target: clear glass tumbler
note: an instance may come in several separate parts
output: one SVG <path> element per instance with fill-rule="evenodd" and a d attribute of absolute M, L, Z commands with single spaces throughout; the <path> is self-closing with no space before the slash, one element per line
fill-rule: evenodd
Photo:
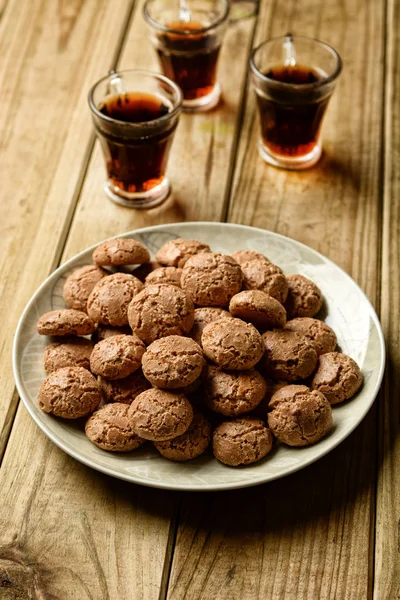
<path fill-rule="evenodd" d="M 149 26 L 150 38 L 157 52 L 162 72 L 180 86 L 183 94 L 183 109 L 191 111 L 206 111 L 217 105 L 220 99 L 221 89 L 217 81 L 217 62 L 224 34 L 228 24 L 229 5 L 228 0 L 148 0 L 144 7 L 144 17 Z"/>
<path fill-rule="evenodd" d="M 333 48 L 326 44 L 314 39 L 288 35 L 266 41 L 253 50 L 250 60 L 251 81 L 256 93 L 261 129 L 261 138 L 259 142 L 259 153 L 266 162 L 274 166 L 294 170 L 309 168 L 318 162 L 322 152 L 321 129 L 324 114 L 342 68 L 341 58 Z"/>
<path fill-rule="evenodd" d="M 133 208 L 148 208 L 160 204 L 169 194 L 170 184 L 166 174 L 167 162 L 182 104 L 182 94 L 177 85 L 162 75 L 144 70 L 130 70 L 118 72 L 114 71 L 96 83 L 89 92 L 89 103 L 96 132 L 101 144 L 106 164 L 107 178 L 104 186 L 107 196 L 116 203 Z"/>

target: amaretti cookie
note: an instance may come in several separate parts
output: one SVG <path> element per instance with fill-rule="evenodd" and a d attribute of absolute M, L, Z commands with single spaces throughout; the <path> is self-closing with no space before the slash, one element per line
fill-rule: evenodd
<path fill-rule="evenodd" d="M 310 387 L 323 393 L 331 404 L 337 404 L 351 398 L 359 389 L 363 381 L 363 377 L 360 369 L 356 362 L 350 357 L 344 354 L 336 352 L 331 352 L 320 355 L 317 369 L 312 378 L 310 383 Z"/>
<path fill-rule="evenodd" d="M 129 406 L 120 403 L 106 404 L 91 415 L 85 425 L 85 433 L 89 440 L 103 450 L 115 452 L 128 452 L 136 449 L 142 445 L 145 440 L 136 435 L 132 428 L 131 421 L 128 415 Z"/>
<path fill-rule="evenodd" d="M 171 335 L 187 335 L 194 323 L 194 308 L 192 300 L 186 293 L 176 286 L 167 284 L 154 284 L 147 286 L 136 296 L 132 300 L 129 306 L 128 313 L 129 323 L 133 331 L 147 344 L 159 338 Z"/>
<path fill-rule="evenodd" d="M 215 307 L 202 307 L 194 309 L 194 323 L 188 335 L 201 346 L 201 337 L 204 329 L 206 325 L 220 318 L 232 318 L 232 315 L 227 311 L 221 308 Z"/>
<path fill-rule="evenodd" d="M 143 288 L 143 284 L 137 278 L 132 275 L 123 273 L 114 273 L 99 281 L 89 296 L 87 308 L 88 314 L 96 321 L 105 325 L 120 326 L 128 325 L 128 307 L 131 301 Z"/>
<path fill-rule="evenodd" d="M 261 358 L 264 352 L 263 344 L 260 334 L 254 326 L 239 319 L 226 319 L 222 318 L 215 321 L 207 325 L 204 329 L 202 336 L 202 344 L 205 355 L 212 361 L 222 368 L 229 370 L 248 370 L 255 366 Z"/>
<path fill-rule="evenodd" d="M 186 432 L 175 438 L 165 441 L 154 442 L 155 446 L 162 456 L 170 460 L 181 462 L 192 460 L 205 452 L 211 440 L 211 426 L 202 414 L 195 410 L 192 422 Z"/>
<path fill-rule="evenodd" d="M 142 357 L 145 351 L 145 345 L 136 334 L 132 333 L 132 335 L 119 335 L 110 337 L 96 344 L 91 355 L 90 362 L 91 371 L 95 374 L 107 379 L 121 379 L 127 377 L 140 368 Z"/>
<path fill-rule="evenodd" d="M 215 457 L 221 462 L 230 466 L 236 466 L 254 463 L 266 456 L 271 449 L 273 444 L 273 439 L 271 431 L 267 428 L 262 420 L 255 417 L 248 416 L 221 423 L 215 430 L 213 436 L 213 452 Z"/>
<path fill-rule="evenodd" d="M 209 253 L 198 254 L 188 259 L 183 269 L 181 280 L 181 286 L 191 297 L 194 303 L 199 306 L 216 306 L 223 307 L 228 305 L 231 298 L 240 291 L 242 284 L 242 272 L 239 264 L 230 256 L 217 253 Z"/>
<path fill-rule="evenodd" d="M 189 338 L 173 335 L 156 340 L 149 345 L 143 356 L 142 363 L 143 372 L 146 378 L 155 386 L 162 389 L 177 389 L 182 388 L 191 384 L 200 376 L 205 362 L 201 348 L 195 341 Z"/>
<path fill-rule="evenodd" d="M 316 315 L 322 307 L 323 303 L 322 293 L 316 284 L 304 276 L 297 274 L 287 275 L 286 279 L 288 286 L 288 294 L 284 303 L 287 313 L 288 319 L 292 319 L 298 317 L 312 317 Z"/>
<path fill-rule="evenodd" d="M 182 269 L 174 267 L 161 267 L 154 270 L 147 275 L 145 279 L 145 284 L 154 284 L 161 283 L 175 285 L 181 288 L 181 281 Z"/>
<path fill-rule="evenodd" d="M 115 266 L 141 264 L 146 263 L 150 261 L 150 255 L 146 247 L 140 242 L 138 240 L 126 238 L 118 238 L 107 240 L 98 246 L 94 251 L 92 257 L 95 264 L 99 266 Z"/>
<path fill-rule="evenodd" d="M 325 323 L 317 319 L 306 317 L 301 317 L 290 320 L 286 324 L 285 329 L 297 332 L 305 337 L 314 348 L 318 355 L 334 351 L 337 344 L 337 338 L 335 332 Z"/>
<path fill-rule="evenodd" d="M 61 309 L 48 312 L 41 316 L 37 324 L 37 330 L 40 335 L 57 336 L 83 336 L 93 333 L 96 327 L 94 320 L 84 312 L 73 309 Z"/>
<path fill-rule="evenodd" d="M 77 269 L 70 275 L 66 279 L 63 289 L 63 296 L 66 303 L 69 308 L 87 312 L 87 302 L 90 294 L 97 283 L 108 274 L 106 271 L 95 265 L 87 265 Z"/>
<path fill-rule="evenodd" d="M 210 248 L 208 245 L 196 240 L 189 240 L 181 238 L 176 238 L 165 243 L 156 254 L 156 260 L 166 266 L 172 266 L 182 268 L 189 258 L 197 254 L 210 252 Z"/>
<path fill-rule="evenodd" d="M 273 329 L 275 330 L 265 332 L 262 337 L 265 349 L 265 353 L 262 364 L 266 374 L 275 379 L 281 379 L 289 381 L 294 381 L 306 378 L 316 369 L 318 357 L 316 351 L 306 338 L 295 332 L 285 329 Z"/>
<path fill-rule="evenodd" d="M 268 262 L 264 259 L 254 259 L 243 263 L 242 262 L 241 267 L 243 275 L 243 288 L 246 289 L 263 291 L 282 303 L 286 300 L 288 292 L 288 284 L 282 270 L 277 266 Z"/>
<path fill-rule="evenodd" d="M 315 390 L 311 390 L 305 385 L 289 385 L 279 390 L 272 396 L 269 406 L 268 424 L 276 438 L 289 446 L 305 446 L 315 443 L 325 436 L 333 427 L 332 409 L 328 401 L 323 394 Z"/>
<path fill-rule="evenodd" d="M 231 300 L 229 306 L 229 311 L 233 316 L 252 323 L 259 329 L 264 330 L 283 327 L 286 323 L 286 311 L 280 302 L 268 294 L 259 290 L 245 290 L 235 295 Z"/>
<path fill-rule="evenodd" d="M 269 407 L 269 403 L 273 395 L 279 390 L 286 386 L 290 385 L 290 382 L 282 380 L 274 380 L 270 378 L 264 378 L 266 385 L 266 391 L 264 397 L 261 401 L 251 413 L 251 415 L 261 418 L 263 421 L 267 422 L 268 418 Z"/>
<path fill-rule="evenodd" d="M 59 342 L 52 343 L 46 346 L 43 357 L 45 372 L 50 373 L 64 367 L 81 367 L 90 370 L 90 358 L 93 348 L 93 343 L 85 338 L 71 337 Z"/>
<path fill-rule="evenodd" d="M 131 404 L 136 397 L 143 392 L 151 388 L 150 382 L 145 378 L 141 369 L 122 379 L 108 380 L 98 376 L 98 384 L 101 391 L 106 402 L 117 402 L 127 404 Z"/>
<path fill-rule="evenodd" d="M 240 250 L 235 252 L 230 255 L 241 265 L 252 260 L 261 260 L 266 262 L 272 264 L 264 255 L 256 251 L 248 250 Z"/>
<path fill-rule="evenodd" d="M 129 407 L 129 415 L 134 431 L 142 438 L 154 441 L 163 441 L 175 438 L 183 434 L 189 427 L 193 418 L 193 410 L 191 405 L 187 398 L 182 394 L 158 389 L 151 389 L 139 394 Z"/>
<path fill-rule="evenodd" d="M 40 389 L 38 396 L 39 407 L 45 412 L 67 419 L 77 419 L 87 415 L 94 411 L 99 405 L 101 401 L 101 396 L 99 388 L 95 378 L 88 370 L 81 367 L 65 367 L 52 372 L 44 381 Z"/>
<path fill-rule="evenodd" d="M 204 397 L 206 405 L 212 410 L 226 416 L 233 417 L 252 411 L 263 399 L 267 389 L 266 383 L 262 375 L 254 369 L 243 371 L 225 371 L 218 367 L 208 366 L 205 376 L 204 385 Z"/>

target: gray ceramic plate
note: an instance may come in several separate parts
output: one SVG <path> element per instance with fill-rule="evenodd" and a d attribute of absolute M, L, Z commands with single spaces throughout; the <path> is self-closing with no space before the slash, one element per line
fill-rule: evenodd
<path fill-rule="evenodd" d="M 273 451 L 257 464 L 239 468 L 230 468 L 219 463 L 210 453 L 186 464 L 173 463 L 163 458 L 148 444 L 137 452 L 118 455 L 102 451 L 87 440 L 82 430 L 72 422 L 60 420 L 42 412 L 37 405 L 37 393 L 45 375 L 42 363 L 42 355 L 47 339 L 36 334 L 36 323 L 40 315 L 51 310 L 65 307 L 62 295 L 64 280 L 77 267 L 90 263 L 93 247 L 75 256 L 54 272 L 40 287 L 29 302 L 18 324 L 13 349 L 13 366 L 18 391 L 30 415 L 46 435 L 58 446 L 74 458 L 91 467 L 107 474 L 142 485 L 170 489 L 206 491 L 239 488 L 256 485 L 282 477 L 303 468 L 326 454 L 344 440 L 362 420 L 372 405 L 381 384 L 385 360 L 384 340 L 377 316 L 366 296 L 348 275 L 325 257 L 308 247 L 290 239 L 264 230 L 239 225 L 197 222 L 155 226 L 124 234 L 119 237 L 132 237 L 142 241 L 153 254 L 168 240 L 178 237 L 198 239 L 209 244 L 213 251 L 229 253 L 239 249 L 251 249 L 263 253 L 272 261 L 282 267 L 285 273 L 301 273 L 317 283 L 324 294 L 326 321 L 337 332 L 340 349 L 355 359 L 362 369 L 365 384 L 355 398 L 334 408 L 334 428 L 330 435 L 313 446 L 297 449 L 277 445 Z"/>

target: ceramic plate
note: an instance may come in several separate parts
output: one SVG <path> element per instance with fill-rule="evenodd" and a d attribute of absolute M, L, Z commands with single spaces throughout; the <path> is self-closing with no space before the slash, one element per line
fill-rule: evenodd
<path fill-rule="evenodd" d="M 329 436 L 312 446 L 298 449 L 276 444 L 274 450 L 257 464 L 236 468 L 223 466 L 209 453 L 188 463 L 173 463 L 161 457 L 149 444 L 135 452 L 119 455 L 102 451 L 87 440 L 82 430 L 74 423 L 58 419 L 41 411 L 37 402 L 37 394 L 45 375 L 42 362 L 42 354 L 48 339 L 35 333 L 37 320 L 44 312 L 65 307 L 62 295 L 63 284 L 67 276 L 76 268 L 90 263 L 93 247 L 80 253 L 53 272 L 32 297 L 19 322 L 13 347 L 13 365 L 18 391 L 29 413 L 40 428 L 54 443 L 74 458 L 91 467 L 112 476 L 143 485 L 169 489 L 207 491 L 239 488 L 256 485 L 282 477 L 303 468 L 326 454 L 343 441 L 363 419 L 374 401 L 382 380 L 385 358 L 384 340 L 378 319 L 370 303 L 362 291 L 346 273 L 328 259 L 305 245 L 272 232 L 240 225 L 198 222 L 155 226 L 124 234 L 119 237 L 133 237 L 143 242 L 153 254 L 167 241 L 179 237 L 198 239 L 209 244 L 212 250 L 228 254 L 240 249 L 252 249 L 264 254 L 287 273 L 300 273 L 315 281 L 323 292 L 325 304 L 323 309 L 325 320 L 336 332 L 340 349 L 355 359 L 362 369 L 364 380 L 363 388 L 353 399 L 334 408 L 334 428 Z"/>

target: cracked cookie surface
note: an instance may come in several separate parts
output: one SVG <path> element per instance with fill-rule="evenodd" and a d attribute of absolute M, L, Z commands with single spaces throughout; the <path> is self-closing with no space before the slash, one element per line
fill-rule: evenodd
<path fill-rule="evenodd" d="M 205 326 L 214 321 L 221 318 L 232 318 L 232 315 L 227 311 L 221 308 L 215 307 L 201 307 L 195 309 L 194 314 L 194 323 L 188 335 L 202 347 L 201 338 Z"/>
<path fill-rule="evenodd" d="M 155 386 L 162 389 L 177 389 L 182 388 L 191 384 L 200 376 L 205 362 L 203 356 L 202 350 L 198 344 L 190 338 L 173 335 L 156 340 L 149 345 L 143 356 L 142 363 L 143 372 L 147 379 Z"/>
<path fill-rule="evenodd" d="M 118 335 L 109 337 L 95 345 L 91 356 L 90 363 L 91 371 L 95 374 L 107 379 L 121 379 L 127 377 L 140 368 L 142 357 L 145 351 L 145 344 L 133 332 L 132 335 Z"/>
<path fill-rule="evenodd" d="M 128 313 L 129 323 L 132 329 L 145 343 L 149 344 L 155 340 L 170 335 L 187 335 L 192 326 L 194 319 L 194 307 L 191 298 L 182 290 L 176 286 L 168 284 L 153 284 L 145 287 L 132 301 L 129 306 Z"/>
<path fill-rule="evenodd" d="M 243 289 L 258 290 L 263 291 L 282 303 L 286 300 L 288 292 L 288 285 L 285 277 L 281 269 L 276 265 L 267 261 L 266 259 L 252 259 L 241 264 L 243 276 Z"/>
<path fill-rule="evenodd" d="M 240 291 L 242 284 L 242 272 L 239 264 L 230 256 L 212 252 L 192 256 L 184 265 L 181 281 L 182 288 L 190 295 L 194 303 L 199 306 L 210 307 L 215 306 L 220 307 L 224 307 L 228 305 L 231 298 Z"/>
<path fill-rule="evenodd" d="M 118 326 L 123 326 L 128 324 L 128 307 L 131 301 L 143 288 L 143 284 L 135 277 L 129 274 L 121 273 L 114 273 L 99 281 L 91 293 L 88 300 L 88 314 L 96 321 L 105 325 Z"/>
<path fill-rule="evenodd" d="M 128 416 L 129 405 L 118 403 L 106 404 L 90 416 L 85 425 L 85 433 L 89 440 L 103 450 L 115 452 L 126 452 L 134 450 L 141 446 L 146 441 L 135 434 Z"/>
<path fill-rule="evenodd" d="M 230 466 L 236 466 L 254 463 L 262 459 L 271 450 L 273 443 L 272 433 L 262 420 L 255 417 L 243 417 L 221 423 L 215 430 L 213 436 L 213 448 L 214 456 L 221 462 Z"/>
<path fill-rule="evenodd" d="M 145 285 L 153 284 L 162 283 L 174 285 L 181 287 L 181 283 L 182 269 L 175 267 L 159 267 L 148 274 L 145 279 Z"/>
<path fill-rule="evenodd" d="M 209 366 L 206 370 L 204 386 L 205 395 L 204 398 L 206 405 L 212 410 L 223 415 L 233 417 L 252 411 L 263 399 L 267 390 L 266 382 L 260 373 L 254 369 L 243 371 L 225 371 L 217 367 Z"/>
<path fill-rule="evenodd" d="M 233 296 L 229 304 L 229 311 L 233 316 L 252 323 L 258 328 L 262 330 L 284 327 L 286 323 L 286 311 L 280 302 L 268 294 L 260 290 L 244 290 Z"/>
<path fill-rule="evenodd" d="M 273 329 L 275 330 L 265 332 L 262 336 L 265 348 L 265 352 L 262 365 L 267 375 L 275 379 L 281 379 L 289 381 L 294 381 L 306 378 L 316 369 L 318 357 L 315 350 L 304 336 L 302 336 L 296 332 L 285 329 Z"/>
<path fill-rule="evenodd" d="M 107 240 L 98 246 L 94 251 L 92 255 L 93 261 L 97 266 L 107 266 L 116 265 L 114 266 L 141 264 L 146 263 L 150 261 L 150 254 L 146 247 L 140 242 L 138 240 L 126 238 L 117 238 L 115 239 Z"/>
<path fill-rule="evenodd" d="M 90 370 L 90 357 L 93 350 L 93 342 L 84 338 L 73 337 L 64 339 L 60 342 L 55 342 L 45 347 L 43 358 L 45 372 L 50 373 L 58 369 L 65 367 L 73 367 L 78 366 Z"/>
<path fill-rule="evenodd" d="M 65 367 L 52 372 L 44 381 L 39 391 L 38 398 L 39 406 L 44 412 L 53 414 L 66 419 L 76 419 L 87 415 L 95 410 L 99 405 L 101 401 L 101 396 L 99 388 L 95 378 L 89 371 L 81 367 Z"/>
<path fill-rule="evenodd" d="M 276 392 L 272 397 L 269 406 L 268 424 L 277 439 L 290 446 L 305 446 L 310 445 L 318 441 L 328 434 L 333 425 L 332 410 L 327 398 L 321 393 L 315 390 L 311 390 L 305 385 L 289 385 Z"/>
<path fill-rule="evenodd" d="M 98 384 L 106 402 L 117 402 L 127 404 L 131 404 L 136 397 L 141 393 L 151 388 L 150 382 L 145 378 L 141 369 L 126 377 L 127 378 L 112 380 L 107 380 L 101 377 L 98 377 Z"/>
<path fill-rule="evenodd" d="M 312 317 L 316 315 L 322 307 L 323 303 L 322 293 L 316 284 L 312 281 L 304 276 L 297 274 L 292 274 L 285 277 L 288 285 L 288 292 L 287 297 L 284 303 L 287 313 L 288 319 L 292 319 L 298 317 Z"/>
<path fill-rule="evenodd" d="M 211 426 L 202 414 L 195 410 L 192 422 L 186 432 L 179 436 L 171 440 L 153 443 L 162 456 L 171 460 L 181 462 L 191 460 L 203 454 L 209 445 L 211 438 Z"/>
<path fill-rule="evenodd" d="M 305 337 L 314 348 L 319 356 L 322 354 L 335 351 L 337 340 L 335 332 L 325 322 L 309 317 L 300 317 L 291 320 L 286 323 L 285 329 L 297 332 Z"/>
<path fill-rule="evenodd" d="M 160 248 L 156 254 L 156 260 L 166 266 L 172 266 L 182 268 L 190 257 L 200 253 L 200 254 L 210 252 L 210 247 L 206 244 L 196 240 L 190 240 L 182 238 L 177 238 L 167 242 Z"/>
<path fill-rule="evenodd" d="M 141 393 L 132 403 L 129 408 L 129 416 L 134 430 L 139 436 L 152 441 L 162 441 L 172 439 L 181 435 L 189 428 L 193 418 L 193 409 L 186 396 L 180 393 L 174 393 L 167 391 L 153 388 Z"/>
<path fill-rule="evenodd" d="M 363 376 L 359 367 L 355 361 L 347 355 L 337 352 L 331 352 L 321 355 L 319 358 L 317 369 L 312 378 L 310 383 L 310 387 L 323 393 L 331 404 L 337 404 L 354 396 L 361 386 L 363 381 Z"/>
<path fill-rule="evenodd" d="M 205 355 L 212 361 L 222 368 L 229 370 L 247 370 L 252 368 L 259 362 L 264 352 L 261 335 L 251 323 L 246 323 L 239 319 L 231 318 L 233 319 L 219 319 L 207 325 L 204 329 L 202 336 L 202 344 Z"/>
<path fill-rule="evenodd" d="M 95 265 L 88 265 L 77 269 L 70 275 L 66 279 L 63 289 L 63 297 L 68 307 L 70 308 L 87 312 L 87 302 L 90 294 L 96 285 L 101 279 L 109 274 L 106 271 Z"/>
<path fill-rule="evenodd" d="M 81 336 L 88 335 L 94 332 L 96 325 L 95 321 L 84 312 L 73 309 L 61 309 L 48 312 L 41 316 L 37 324 L 37 330 L 40 335 L 57 336 Z"/>

